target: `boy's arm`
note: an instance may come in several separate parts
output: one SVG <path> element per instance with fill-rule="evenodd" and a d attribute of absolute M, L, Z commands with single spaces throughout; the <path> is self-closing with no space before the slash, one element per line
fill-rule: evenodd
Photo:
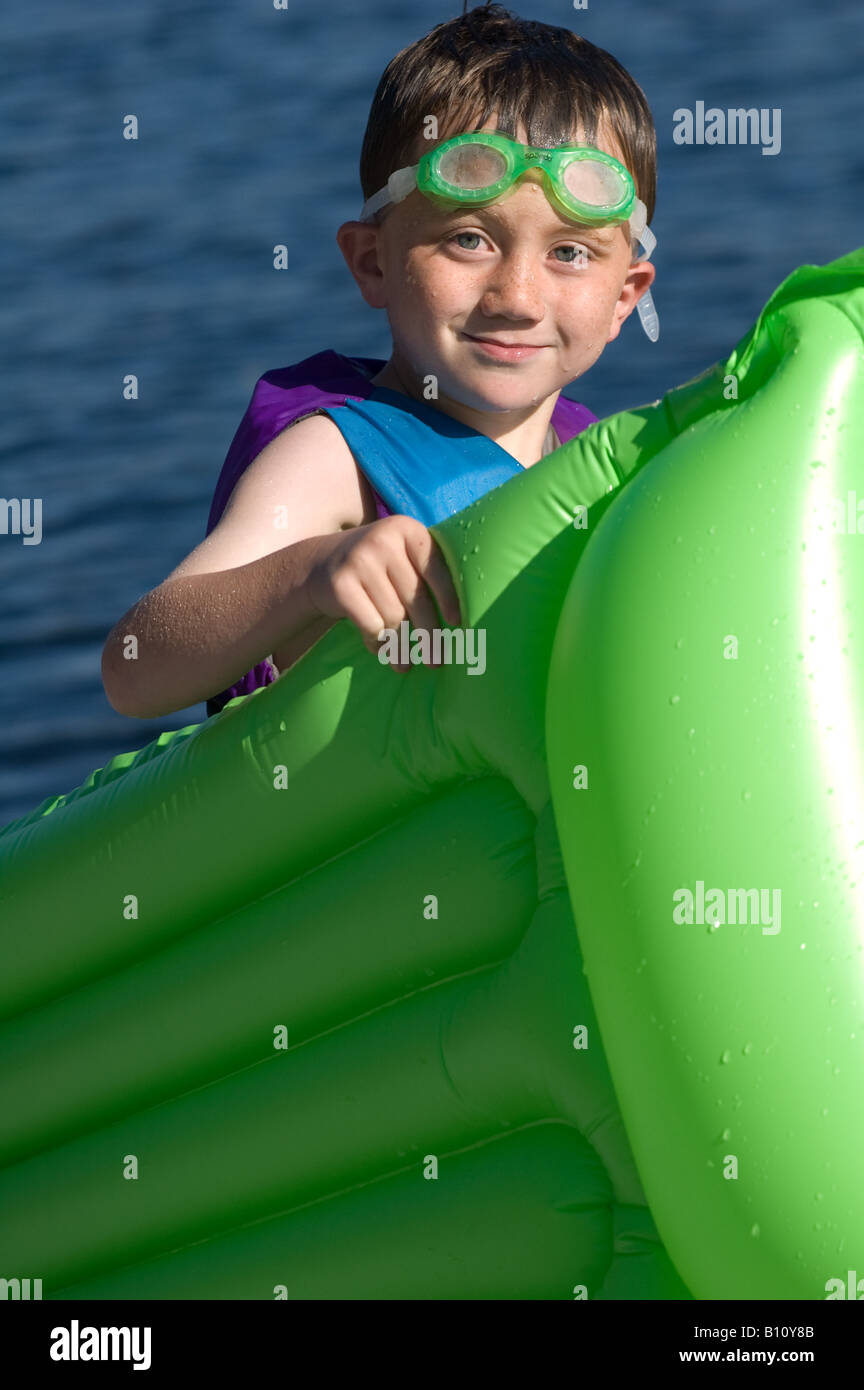
<path fill-rule="evenodd" d="M 102 655 L 102 678 L 108 701 L 118 712 L 137 718 L 154 718 L 205 700 L 230 685 L 262 659 L 304 632 L 310 644 L 337 620 L 323 615 L 310 601 L 307 582 L 314 557 L 320 557 L 321 539 L 375 519 L 371 492 L 338 428 L 327 416 L 310 416 L 283 432 L 262 451 L 238 481 L 217 527 L 164 581 L 130 608 L 109 633 Z M 124 657 L 129 635 L 137 638 L 137 657 Z"/>

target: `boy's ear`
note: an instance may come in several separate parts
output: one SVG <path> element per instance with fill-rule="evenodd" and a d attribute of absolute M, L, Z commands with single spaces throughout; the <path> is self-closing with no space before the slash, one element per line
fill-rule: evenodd
<path fill-rule="evenodd" d="M 378 250 L 379 229 L 376 224 L 350 220 L 339 227 L 336 239 L 347 265 L 367 303 L 372 308 L 386 308 L 386 299 L 384 291 L 384 277 L 379 263 Z"/>
<path fill-rule="evenodd" d="M 621 326 L 633 311 L 642 295 L 649 289 L 656 275 L 656 268 L 649 260 L 631 266 L 614 309 L 610 333 L 606 340 L 608 344 L 618 337 Z"/>

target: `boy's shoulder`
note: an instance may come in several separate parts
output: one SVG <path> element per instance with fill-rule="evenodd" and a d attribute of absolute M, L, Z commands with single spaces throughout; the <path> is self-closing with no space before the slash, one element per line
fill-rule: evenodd
<path fill-rule="evenodd" d="M 214 492 L 207 524 L 208 534 L 216 525 L 240 476 L 268 444 L 291 425 L 326 408 L 343 405 L 347 397 L 365 399 L 374 389 L 370 379 L 386 365 L 377 359 L 350 358 L 332 350 L 324 350 L 293 365 L 268 371 L 258 379 L 248 406 L 232 441 Z M 328 420 L 324 427 L 332 436 L 333 448 L 345 450 L 337 428 Z M 315 416 L 322 421 L 328 417 Z"/>

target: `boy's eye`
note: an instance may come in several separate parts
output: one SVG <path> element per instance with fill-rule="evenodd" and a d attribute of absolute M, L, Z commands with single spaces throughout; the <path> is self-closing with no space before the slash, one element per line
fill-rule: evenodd
<path fill-rule="evenodd" d="M 562 245 L 555 248 L 556 253 L 563 253 L 559 258 L 563 263 L 577 265 L 585 263 L 590 259 L 590 254 L 583 246 L 572 245 Z"/>
<path fill-rule="evenodd" d="M 453 242 L 458 243 L 463 239 L 473 240 L 476 244 L 472 246 L 464 246 L 460 245 L 460 249 L 471 250 L 477 249 L 481 239 L 479 233 L 466 231 L 456 233 L 452 239 Z"/>

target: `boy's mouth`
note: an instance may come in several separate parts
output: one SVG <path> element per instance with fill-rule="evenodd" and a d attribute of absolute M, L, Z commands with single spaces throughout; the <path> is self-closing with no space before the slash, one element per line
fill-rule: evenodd
<path fill-rule="evenodd" d="M 476 346 L 481 352 L 498 360 L 516 362 L 528 359 L 544 349 L 547 345 L 510 340 L 506 341 L 490 337 L 479 337 L 462 332 L 462 336 L 470 343 Z"/>

